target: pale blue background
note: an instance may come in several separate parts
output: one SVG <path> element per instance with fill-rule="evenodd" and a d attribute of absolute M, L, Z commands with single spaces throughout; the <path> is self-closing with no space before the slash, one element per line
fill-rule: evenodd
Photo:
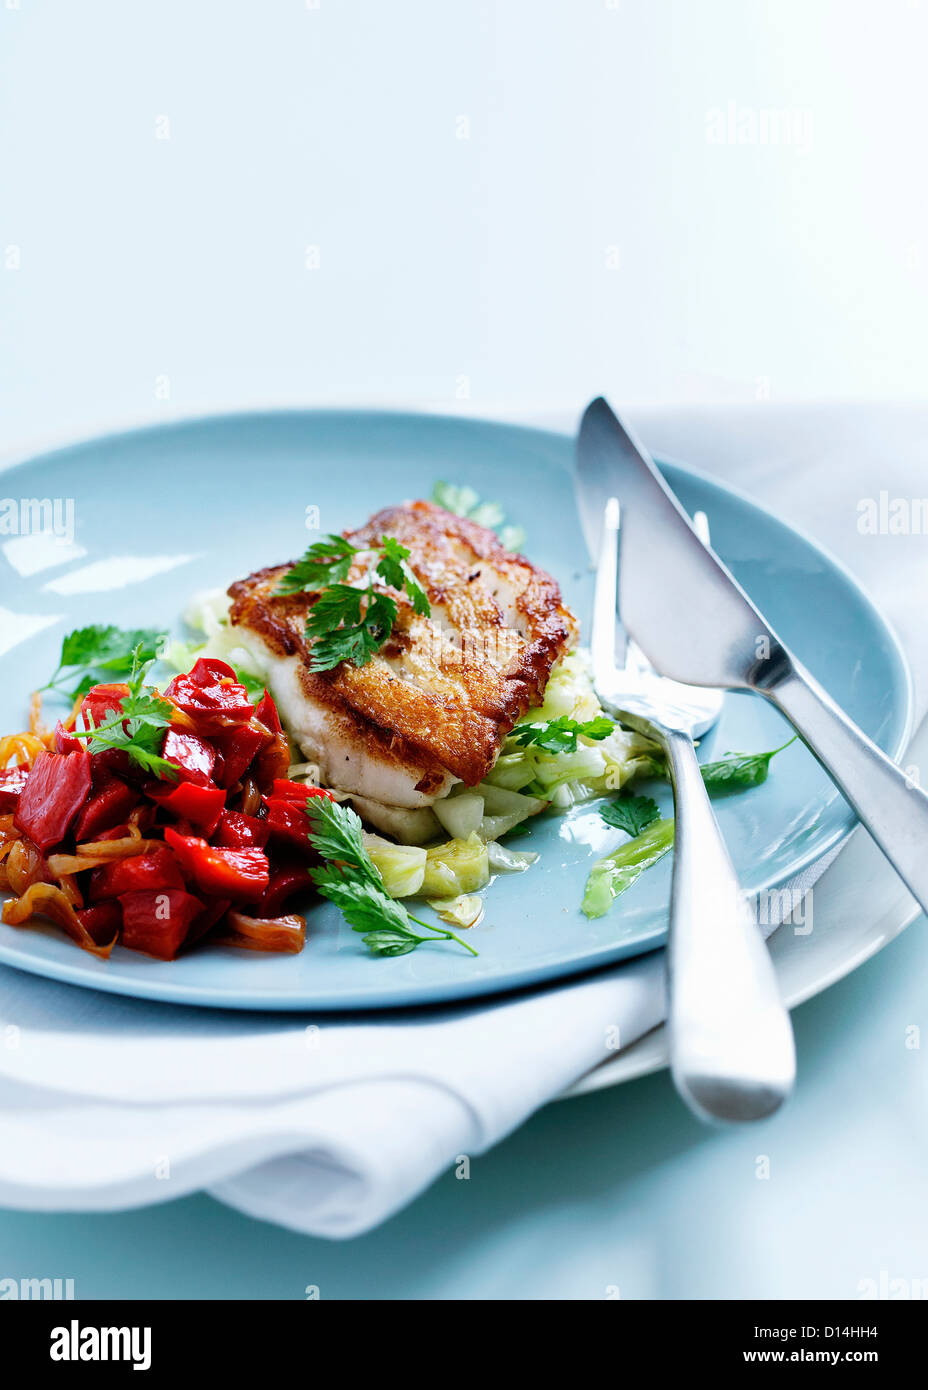
<path fill-rule="evenodd" d="M 928 5 L 914 0 L 380 0 L 0 0 L 0 407 L 5 435 L 14 443 L 46 433 L 69 437 L 129 419 L 245 404 L 387 402 L 487 410 L 545 406 L 577 410 L 599 389 L 623 404 L 925 395 L 924 325 L 928 317 L 928 210 L 923 173 L 927 102 Z M 710 144 L 710 116 L 731 103 L 749 115 L 773 108 L 812 122 L 810 143 Z M 19 247 L 19 269 L 6 269 L 6 247 Z M 318 269 L 306 269 L 307 247 L 318 248 Z"/>
<path fill-rule="evenodd" d="M 925 397 L 928 237 L 924 171 L 928 6 L 904 0 L 398 0 L 158 0 L 0 0 L 0 449 L 9 452 L 130 422 L 247 405 L 364 402 L 519 415 L 556 407 L 570 413 L 602 389 L 622 405 Z M 339 1246 L 252 1223 L 201 1197 L 145 1212 L 93 1217 L 0 1213 L 0 1276 L 73 1276 L 80 1296 L 300 1297 L 310 1283 L 326 1297 L 602 1297 L 613 1284 L 627 1297 L 854 1296 L 862 1278 L 928 1278 L 924 1053 L 905 1049 L 905 1028 L 923 1025 L 928 942 L 921 922 L 863 970 L 796 1014 L 800 1086 L 788 1113 L 752 1133 L 708 1134 L 685 1115 L 664 1076 L 546 1110 L 458 1182 L 451 1175 L 379 1232 Z M 740 110 L 785 109 L 812 125 L 810 145 L 712 145 L 706 117 L 733 101 Z M 770 1181 L 754 1177 L 757 1154 L 770 1155 Z"/>

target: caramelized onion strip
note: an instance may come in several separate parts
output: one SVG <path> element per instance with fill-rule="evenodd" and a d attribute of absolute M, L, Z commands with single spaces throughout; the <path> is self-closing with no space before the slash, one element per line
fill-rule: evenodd
<path fill-rule="evenodd" d="M 264 952 L 299 953 L 305 944 L 305 918 L 296 914 L 286 915 L 272 919 L 250 917 L 233 909 L 227 913 L 217 932 L 211 939 L 217 944 Z"/>
<path fill-rule="evenodd" d="M 36 916 L 45 916 L 62 928 L 81 948 L 101 958 L 108 958 L 117 938 L 102 946 L 96 942 L 78 918 L 74 908 L 60 886 L 39 881 L 31 885 L 24 894 L 4 903 L 2 910 L 2 921 L 8 925 L 23 926 Z"/>
<path fill-rule="evenodd" d="M 31 841 L 24 837 L 14 842 L 6 858 L 5 865 L 8 882 L 12 891 L 18 895 L 24 894 L 34 884 L 49 881 L 50 875 L 43 855 Z"/>
<path fill-rule="evenodd" d="M 31 768 L 39 752 L 45 751 L 46 746 L 42 738 L 32 732 L 24 731 L 0 737 L 0 769 L 6 769 L 10 767 L 26 767 Z"/>

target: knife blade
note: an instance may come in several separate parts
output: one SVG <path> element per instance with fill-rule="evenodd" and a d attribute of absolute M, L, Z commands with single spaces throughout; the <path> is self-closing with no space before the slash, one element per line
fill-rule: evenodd
<path fill-rule="evenodd" d="M 623 520 L 620 607 L 625 627 L 660 674 L 688 683 L 754 691 L 778 707 L 834 781 L 923 908 L 928 912 L 928 796 L 848 718 L 780 638 L 720 560 L 702 543 L 686 513 L 648 455 L 601 397 L 586 408 L 577 438 L 578 475 L 591 500 L 601 488 L 620 501 Z"/>
<path fill-rule="evenodd" d="M 578 498 L 585 535 L 598 501 L 618 496 L 622 510 L 620 593 L 619 607 L 624 625 L 659 673 L 690 684 L 735 688 L 752 687 L 764 676 L 758 664 L 765 661 L 768 674 L 782 661 L 783 644 L 724 565 L 700 539 L 692 522 L 638 441 L 618 419 L 604 399 L 598 398 L 588 407 L 581 422 L 577 451 Z M 599 528 L 604 510 L 599 506 Z"/>

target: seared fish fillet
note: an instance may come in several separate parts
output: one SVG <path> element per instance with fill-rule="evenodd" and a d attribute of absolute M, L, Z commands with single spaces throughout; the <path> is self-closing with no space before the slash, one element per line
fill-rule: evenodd
<path fill-rule="evenodd" d="M 265 569 L 230 586 L 230 621 L 242 643 L 260 660 L 285 724 L 307 758 L 319 764 L 323 784 L 398 807 L 425 807 L 446 794 L 457 780 L 475 786 L 488 773 L 516 720 L 542 696 L 553 666 L 577 640 L 577 622 L 563 604 L 556 581 L 521 556 L 506 551 L 492 531 L 422 500 L 382 510 L 360 529 L 345 534 L 354 546 L 378 548 L 384 535 L 396 536 L 411 551 L 409 562 L 430 599 L 431 617 L 416 615 L 406 595 L 389 589 L 399 608 L 392 636 L 367 665 L 357 668 L 345 661 L 329 672 L 313 673 L 309 668 L 311 647 L 304 636 L 306 616 L 317 596 L 309 593 L 281 596 L 274 592 L 288 565 Z M 367 558 L 359 556 L 347 582 L 366 583 Z"/>

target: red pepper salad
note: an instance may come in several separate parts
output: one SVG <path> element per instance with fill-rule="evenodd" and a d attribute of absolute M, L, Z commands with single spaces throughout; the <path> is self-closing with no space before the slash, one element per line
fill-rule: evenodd
<path fill-rule="evenodd" d="M 320 862 L 310 844 L 305 807 L 309 796 L 329 797 L 328 791 L 288 780 L 289 747 L 274 703 L 267 690 L 255 705 L 231 667 L 221 660 L 204 657 L 160 692 L 142 687 L 142 679 L 92 686 L 52 731 L 41 726 L 38 701 L 34 700 L 30 732 L 0 738 L 0 888 L 16 895 L 3 904 L 2 921 L 19 927 L 41 917 L 52 920 L 86 951 L 107 958 L 116 943 L 166 961 L 205 941 L 259 951 L 298 953 L 305 942 L 305 918 L 285 911 L 290 898 L 313 887 L 309 869 Z"/>

